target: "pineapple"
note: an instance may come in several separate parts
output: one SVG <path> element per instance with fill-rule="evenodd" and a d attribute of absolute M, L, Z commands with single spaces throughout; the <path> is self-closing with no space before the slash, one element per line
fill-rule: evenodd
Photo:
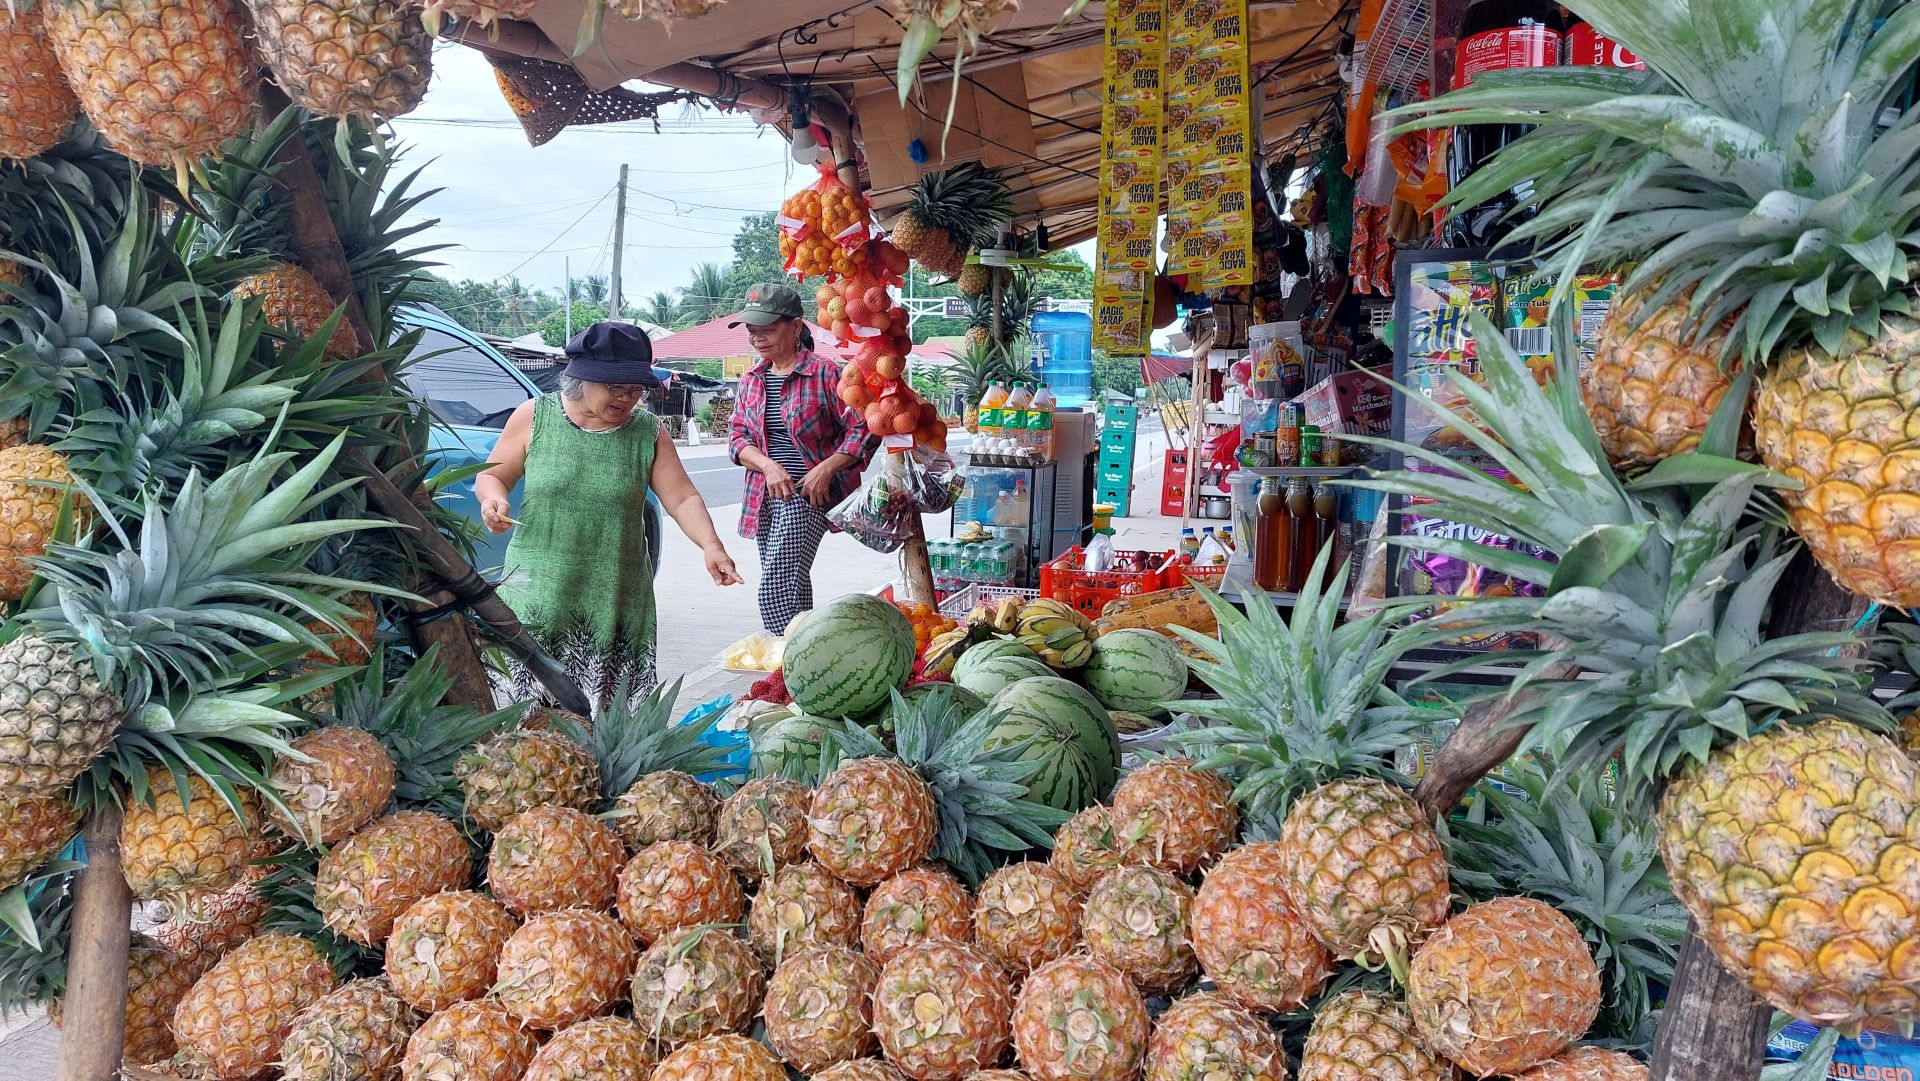
<path fill-rule="evenodd" d="M 1117 830 L 1136 846 L 1141 858 L 1150 864 L 1180 875 L 1191 874 L 1218 858 L 1236 840 L 1240 814 L 1232 801 L 1233 787 L 1224 777 L 1180 758 L 1160 758 L 1145 763 L 1124 777 L 1113 791 L 1112 802 Z"/>
<path fill-rule="evenodd" d="M 871 996 L 881 969 L 874 960 L 848 949 L 830 947 L 803 951 L 788 958 L 774 972 L 767 985 L 763 1012 L 768 1042 L 787 1063 L 804 1074 L 818 1074 L 824 1067 L 872 1054 L 877 1047 L 872 1031 Z"/>
<path fill-rule="evenodd" d="M 279 1050 L 282 1081 L 334 1081 L 345 1078 L 368 1081 L 399 1081 L 406 1043 L 422 1019 L 394 993 L 383 978 L 353 980 L 303 1010 Z"/>
<path fill-rule="evenodd" d="M 510 913 L 496 901 L 474 891 L 443 892 L 416 902 L 397 919 L 385 945 L 385 971 L 395 993 L 417 1009 L 429 1013 L 447 1009 L 455 1003 L 483 997 L 495 983 L 498 955 L 518 925 Z"/>
<path fill-rule="evenodd" d="M 1146 995 L 1171 995 L 1186 987 L 1199 969 L 1188 937 L 1193 891 L 1171 873 L 1154 867 L 1134 866 L 1113 869 L 1096 882 L 1087 897 L 1083 919 L 1085 943 L 1094 957 L 1126 975 Z"/>
<path fill-rule="evenodd" d="M 650 945 L 673 932 L 706 924 L 739 924 L 746 918 L 747 902 L 739 883 L 727 866 L 701 846 L 687 841 L 666 841 L 650 846 L 630 860 L 619 876 L 617 903 L 622 920 L 643 945 Z"/>
<path fill-rule="evenodd" d="M 906 870 L 878 885 L 868 897 L 863 914 L 862 935 L 863 951 L 878 964 L 884 964 L 909 946 L 923 941 L 941 940 L 965 943 L 971 940 L 972 895 L 953 876 L 932 865 Z"/>
<path fill-rule="evenodd" d="M 713 789 L 692 776 L 676 770 L 662 770 L 643 776 L 617 798 L 612 822 L 629 847 L 637 851 L 662 841 L 684 841 L 706 846 L 713 840 L 720 799 Z"/>
<path fill-rule="evenodd" d="M 742 940 L 722 929 L 697 928 L 669 935 L 642 953 L 631 980 L 632 1016 L 653 1040 L 670 1047 L 718 1034 L 745 1031 L 760 1008 L 767 978 L 757 958 Z"/>
<path fill-rule="evenodd" d="M 601 911 L 614 907 L 625 849 L 610 827 L 570 807 L 541 806 L 512 817 L 495 835 L 488 863 L 488 883 L 493 895 L 515 913 L 524 916 L 578 907 Z"/>
<path fill-rule="evenodd" d="M 30 420 L 25 414 L 0 421 L 0 450 L 5 450 L 26 444 L 30 441 Z M 23 269 L 16 263 L 0 257 L 0 284 L 20 284 L 24 282 Z"/>
<path fill-rule="evenodd" d="M 874 1030 L 889 1062 L 914 1081 L 957 1081 L 971 1072 L 997 1064 L 1010 1044 L 1013 1002 L 1005 974 L 990 958 L 966 945 L 931 940 L 908 948 L 885 965 L 873 993 Z"/>
<path fill-rule="evenodd" d="M 180 1001 L 174 1013 L 173 1028 L 183 1062 L 221 1081 L 242 1081 L 267 1071 L 277 1060 L 281 1046 L 301 1012 L 333 991 L 338 982 L 326 959 L 310 940 L 294 935 L 268 934 L 248 941 L 216 962 Z"/>
<path fill-rule="evenodd" d="M 826 869 L 854 886 L 872 886 L 928 858 L 938 830 L 937 808 L 930 788 L 912 769 L 895 760 L 875 757 L 851 760 L 828 775 L 815 792 L 809 812 L 809 851 Z"/>
<path fill-rule="evenodd" d="M 255 852 L 254 832 L 259 826 L 258 799 L 251 790 L 236 790 L 230 799 L 198 775 L 188 777 L 188 794 L 183 804 L 176 787 L 179 777 L 173 771 L 156 767 L 146 775 L 147 798 L 130 801 L 122 821 L 120 840 L 123 867 L 130 890 L 136 898 L 149 899 L 191 890 L 222 890 L 236 883 Z"/>
<path fill-rule="evenodd" d="M 1033 968 L 1067 954 L 1079 943 L 1081 904 L 1070 879 L 1049 865 L 1032 861 L 1012 864 L 996 872 L 981 885 L 973 914 L 974 941 L 1010 973 L 1021 977 Z"/>
<path fill-rule="evenodd" d="M 497 834 L 509 819 L 532 808 L 555 805 L 585 812 L 597 811 L 601 796 L 598 766 L 590 749 L 556 732 L 506 732 L 484 743 L 459 762 L 456 772 L 466 793 L 466 815 L 482 828 Z"/>
<path fill-rule="evenodd" d="M 1733 381 L 1718 361 L 1728 347 L 1724 328 L 1697 343 L 1687 323 L 1688 308 L 1684 297 L 1651 313 L 1645 311 L 1643 294 L 1626 294 L 1614 301 L 1599 329 L 1593 365 L 1581 380 L 1582 399 L 1609 460 L 1617 469 L 1646 468 L 1667 457 L 1693 450 Z"/>
<path fill-rule="evenodd" d="M 715 835 L 716 851 L 738 874 L 754 882 L 806 857 L 807 828 L 806 821 L 812 798 L 811 791 L 799 782 L 781 778 L 762 778 L 749 781 L 723 801 L 716 814 Z"/>
<path fill-rule="evenodd" d="M 318 844 L 335 844 L 369 823 L 386 808 L 394 793 L 395 773 L 393 758 L 377 738 L 365 729 L 348 726 L 328 726 L 294 740 L 291 749 L 307 758 L 284 757 L 277 762 L 270 778 L 285 807 L 272 807 L 270 813 L 283 831 Z"/>
<path fill-rule="evenodd" d="M 520 1026 L 501 1006 L 490 1002 L 460 1002 L 426 1019 L 408 1040 L 402 1067 L 403 1081 L 520 1081 L 540 1046 L 536 1034 Z"/>
<path fill-rule="evenodd" d="M 271 327 L 286 330 L 297 342 L 313 338 L 323 329 L 338 307 L 330 293 L 308 271 L 284 261 L 247 277 L 233 288 L 233 296 L 240 298 L 259 298 L 262 303 L 262 313 Z M 360 352 L 356 333 L 350 323 L 343 318 L 334 327 L 324 348 L 324 356 L 336 360 L 352 358 Z"/>
<path fill-rule="evenodd" d="M 955 358 L 953 366 L 949 370 L 953 388 L 967 405 L 963 419 L 967 432 L 978 432 L 978 405 L 993 381 L 1008 381 L 1012 376 L 1012 366 L 1005 349 L 991 342 L 990 334 L 984 333 L 977 342 L 969 329 L 965 346 Z"/>
<path fill-rule="evenodd" d="M 665 1058 L 655 1070 L 650 1081 L 786 1081 L 787 1074 L 777 1058 L 763 1046 L 743 1036 L 728 1034 L 705 1038 L 683 1046 Z"/>
<path fill-rule="evenodd" d="M 345 623 L 344 633 L 335 633 L 324 624 L 310 624 L 308 629 L 329 642 L 328 649 L 311 651 L 302 658 L 307 663 L 316 667 L 358 667 L 367 664 L 378 632 L 379 613 L 372 596 L 363 592 L 356 592 L 343 599 L 354 615 Z"/>
<path fill-rule="evenodd" d="M 256 60 L 246 38 L 247 20 L 236 0 L 50 0 L 45 6 L 47 33 L 60 64 L 87 117 L 113 148 L 142 165 L 172 165 L 184 176 L 186 166 L 219 153 L 222 143 L 243 133 L 256 114 L 258 85 Z"/>
<path fill-rule="evenodd" d="M 813 1081 L 905 1081 L 904 1076 L 883 1060 L 870 1058 L 841 1062 L 813 1075 Z"/>
<path fill-rule="evenodd" d="M 381 122 L 412 111 L 424 97 L 429 83 L 432 39 L 422 24 L 419 13 L 405 0 L 383 0 L 347 5 L 291 0 L 247 0 L 262 58 L 294 104 L 322 116 Z"/>
<path fill-rule="evenodd" d="M 80 820 L 79 810 L 64 795 L 0 799 L 0 894 L 23 882 L 37 868 L 59 854 L 77 832 Z"/>
<path fill-rule="evenodd" d="M 1192 905 L 1190 934 L 1199 965 L 1221 992 L 1251 1010 L 1283 1013 L 1295 1009 L 1319 991 L 1332 972 L 1332 958 L 1307 927 L 1287 891 L 1287 854 L 1277 842 L 1258 842 L 1230 851 L 1205 876 Z"/>
<path fill-rule="evenodd" d="M 624 984 L 639 954 L 631 938 L 617 920 L 598 912 L 571 910 L 534 917 L 512 934 L 499 954 L 495 999 L 525 1026 L 555 1032 L 581 1020 L 609 1012 L 624 995 Z"/>
<path fill-rule="evenodd" d="M 658 1053 L 639 1027 L 628 1019 L 612 1016 L 591 1018 L 559 1031 L 535 1055 L 521 1081 L 628 1081 L 649 1076 L 657 1064 Z"/>
<path fill-rule="evenodd" d="M 167 919 L 154 929 L 154 937 L 168 949 L 185 957 L 205 957 L 209 963 L 259 932 L 271 908 L 271 900 L 261 888 L 262 881 L 272 873 L 272 868 L 256 864 L 246 868 L 238 881 L 221 891 L 186 891 L 168 898 L 162 908 Z"/>
<path fill-rule="evenodd" d="M 1597 968 L 1580 934 L 1568 918 L 1547 904 L 1527 898 L 1504 897 L 1474 905 L 1452 918 L 1414 954 L 1407 976 L 1408 1005 L 1423 1043 L 1476 1076 L 1518 1073 L 1558 1054 L 1587 1032 L 1599 1012 L 1601 989 Z"/>
<path fill-rule="evenodd" d="M 422 10 L 422 19 L 430 35 L 439 36 L 442 22 L 448 17 L 463 21 L 472 21 L 483 28 L 491 28 L 496 39 L 499 31 L 496 23 L 502 20 L 526 20 L 533 12 L 539 0 L 410 0 Z"/>
<path fill-rule="evenodd" d="M 74 480 L 67 456 L 45 446 L 26 444 L 0 451 L 0 601 L 21 601 L 37 572 L 26 560 L 44 555 L 66 507 L 70 515 L 86 501 L 71 494 Z"/>
<path fill-rule="evenodd" d="M 171 1026 L 177 1006 L 214 959 L 187 957 L 173 952 L 146 935 L 136 933 L 130 938 L 123 1052 L 124 1062 L 141 1065 L 162 1063 L 175 1054 L 176 1045 Z M 49 1019 L 56 1029 L 62 1024 L 62 1005 L 58 998 L 48 1005 Z"/>
<path fill-rule="evenodd" d="M 1302 1052 L 1298 1081 L 1456 1081 L 1458 1073 L 1451 1063 L 1427 1049 L 1420 1038 L 1406 1005 L 1395 997 L 1370 990 L 1348 990 L 1332 997 L 1317 1009 Z"/>
<path fill-rule="evenodd" d="M 975 162 L 966 162 L 946 170 L 926 174 L 912 190 L 909 203 L 895 220 L 891 241 L 902 251 L 936 271 L 957 275 L 963 271 L 966 251 L 980 243 L 992 241 L 995 228 L 1007 222 L 1012 205 L 1007 187 L 997 174 Z"/>
<path fill-rule="evenodd" d="M 1648 1067 L 1625 1053 L 1592 1047 L 1580 1047 L 1568 1051 L 1515 1077 L 1515 1081 L 1646 1081 L 1650 1077 Z"/>
<path fill-rule="evenodd" d="M 1452 901 L 1447 862 L 1436 830 L 1405 790 L 1373 778 L 1334 780 L 1295 801 L 1282 827 L 1280 842 L 1289 856 L 1289 896 L 1298 899 L 1299 913 L 1322 944 L 1339 960 L 1360 959 L 1363 964 L 1384 962 L 1401 972 L 1408 953 L 1432 930 L 1446 921 Z"/>
<path fill-rule="evenodd" d="M 1082 810 L 1060 827 L 1055 836 L 1049 864 L 1065 876 L 1077 891 L 1086 891 L 1103 874 L 1114 868 L 1138 859 L 1136 848 L 1118 832 L 1111 808 L 1095 805 Z"/>
<path fill-rule="evenodd" d="M 1149 1021 L 1144 999 L 1123 973 L 1100 961 L 1081 955 L 1071 955 L 1035 969 L 1022 986 L 1013 1014 L 1014 1037 L 1022 1065 L 1038 1081 L 1126 1081 L 1138 1075 L 1148 1045 Z"/>
<path fill-rule="evenodd" d="M 1026 1075 L 1016 1070 L 993 1069 L 979 1071 L 967 1076 L 966 1081 L 1031 1081 Z"/>
<path fill-rule="evenodd" d="M 1147 1046 L 1144 1081 L 1202 1081 L 1213 1078 L 1231 1078 L 1237 1081 L 1287 1081 L 1286 1058 L 1278 1033 L 1268 1023 L 1217 993 L 1197 993 L 1178 1000 L 1159 1018 Z M 1377 1076 L 1371 1081 L 1400 1081 Z"/>
<path fill-rule="evenodd" d="M 758 954 L 769 963 L 778 967 L 786 957 L 803 950 L 822 947 L 858 947 L 862 920 L 862 906 L 851 888 L 816 863 L 806 862 L 783 867 L 764 882 L 753 900 L 748 919 L 749 938 Z"/>
<path fill-rule="evenodd" d="M 0 96 L 9 103 L 5 115 L 0 117 L 0 159 L 22 160 L 36 157 L 61 141 L 77 116 L 79 106 L 58 67 L 40 12 L 14 7 L 0 11 Z"/>
<path fill-rule="evenodd" d="M 473 854 L 465 837 L 451 821 L 429 812 L 401 810 L 381 818 L 327 853 L 320 861 L 314 887 L 314 902 L 328 929 L 360 945 L 374 946 L 385 941 L 396 919 L 417 901 L 441 892 L 467 888 L 473 875 Z"/>
<path fill-rule="evenodd" d="M 957 279 L 958 291 L 962 296 L 981 296 L 990 292 L 993 271 L 989 266 L 975 262 L 970 262 L 964 268 Z"/>

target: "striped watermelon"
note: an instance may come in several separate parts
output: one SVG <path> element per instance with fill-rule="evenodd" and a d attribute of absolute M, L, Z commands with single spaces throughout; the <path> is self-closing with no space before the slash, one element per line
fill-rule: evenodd
<path fill-rule="evenodd" d="M 998 656 L 972 666 L 963 671 L 957 666 L 953 678 L 953 683 L 983 699 L 991 699 L 1006 687 L 1023 680 L 1053 675 L 1051 670 L 1023 646 L 1019 646 L 1027 656 Z M 964 665 L 969 654 L 961 658 Z"/>
<path fill-rule="evenodd" d="M 1107 709 L 1153 714 L 1161 712 L 1164 704 L 1177 699 L 1187 686 L 1187 665 L 1173 640 L 1146 629 L 1120 629 L 1102 635 L 1095 641 L 1092 657 L 1079 675 L 1086 686 Z"/>
<path fill-rule="evenodd" d="M 763 726 L 755 726 L 751 736 L 750 775 L 754 777 L 784 777 L 812 785 L 819 780 L 822 747 L 827 732 L 835 723 L 804 714 L 790 714 Z"/>
<path fill-rule="evenodd" d="M 901 692 L 901 696 L 908 704 L 913 704 L 939 688 L 944 688 L 953 694 L 959 707 L 965 715 L 970 715 L 985 707 L 985 700 L 971 691 L 945 681 L 931 681 L 911 685 Z M 890 698 L 874 711 L 862 718 L 862 725 L 877 725 L 885 731 L 893 731 L 893 702 Z"/>
<path fill-rule="evenodd" d="M 1038 655 L 1016 639 L 1001 637 L 994 637 L 970 646 L 960 657 L 954 668 L 955 675 L 966 670 L 969 665 L 978 665 L 999 657 L 1016 657 L 1038 660 Z"/>
<path fill-rule="evenodd" d="M 987 742 L 988 749 L 1016 744 L 1033 737 L 1036 743 L 1022 756 L 1025 760 L 1046 759 L 1050 765 L 1028 781 L 1028 798 L 1073 813 L 1103 798 L 1116 782 L 1121 758 L 1121 744 L 1107 712 L 1086 689 L 1057 676 L 1038 676 L 1009 685 L 994 696 L 987 708 L 1002 719 Z"/>
<path fill-rule="evenodd" d="M 784 656 L 785 681 L 795 703 L 811 715 L 833 719 L 858 716 L 886 702 L 890 691 L 902 685 L 910 674 L 915 656 L 915 637 L 911 624 L 894 605 L 871 595 L 855 594 L 835 599 L 813 613 L 804 625 L 787 639 Z"/>

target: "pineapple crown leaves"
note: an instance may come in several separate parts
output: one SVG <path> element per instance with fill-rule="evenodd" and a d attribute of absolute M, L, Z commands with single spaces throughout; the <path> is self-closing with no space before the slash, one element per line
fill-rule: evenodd
<path fill-rule="evenodd" d="M 1749 5 L 1690 0 L 1650 7 L 1630 0 L 1579 0 L 1577 12 L 1646 59 L 1653 74 L 1509 72 L 1399 114 L 1428 113 L 1417 127 L 1479 122 L 1539 124 L 1536 130 L 1497 155 L 1450 199 L 1469 207 L 1516 180 L 1533 180 L 1538 217 L 1515 230 L 1514 240 L 1542 242 L 1559 272 L 1630 257 L 1643 260 L 1625 284 L 1626 293 L 1655 288 L 1666 300 L 1694 287 L 1689 309 L 1701 339 L 1726 317 L 1736 329 L 1726 343 L 1756 362 L 1809 333 L 1825 350 L 1839 350 L 1850 331 L 1872 336 L 1884 311 L 1903 310 L 1910 262 L 1920 250 L 1914 189 L 1920 182 L 1920 112 L 1908 107 L 1885 124 L 1885 108 L 1898 103 L 1920 52 L 1920 13 L 1902 4 L 1881 21 L 1875 0 L 1793 0 L 1787 4 Z"/>
<path fill-rule="evenodd" d="M 1244 614 L 1216 594 L 1197 586 L 1218 619 L 1218 640 L 1174 627 L 1213 658 L 1189 660 L 1197 675 L 1221 697 L 1184 704 L 1190 713 L 1217 723 L 1172 734 L 1170 738 L 1188 751 L 1202 768 L 1223 771 L 1236 781 L 1234 798 L 1254 818 L 1283 818 L 1293 797 L 1341 774 L 1362 774 L 1403 781 L 1388 765 L 1393 754 L 1410 743 L 1415 732 L 1433 721 L 1433 709 L 1410 705 L 1387 687 L 1388 672 L 1408 646 L 1406 637 L 1388 633 L 1398 613 L 1392 606 L 1342 621 L 1339 605 L 1348 573 L 1344 566 L 1327 580 L 1330 548 L 1321 549 L 1287 623 L 1271 606 L 1254 605 Z"/>
<path fill-rule="evenodd" d="M 55 874 L 41 875 L 0 894 L 0 1017 L 27 1011 L 57 1000 L 64 990 L 71 933 L 72 898 L 66 887 L 67 870 Z"/>
<path fill-rule="evenodd" d="M 1448 471 L 1379 473 L 1355 486 L 1429 500 L 1422 513 L 1520 538 L 1546 551 L 1548 559 L 1440 538 L 1405 537 L 1405 546 L 1480 562 L 1541 588 L 1541 596 L 1468 601 L 1395 635 L 1413 645 L 1465 631 L 1539 633 L 1548 644 L 1511 688 L 1532 694 L 1514 722 L 1534 725 L 1533 738 L 1567 737 L 1569 767 L 1598 769 L 1615 753 L 1623 754 L 1622 789 L 1633 802 L 1686 759 L 1703 759 L 1722 737 L 1743 738 L 1757 726 L 1820 712 L 1884 728 L 1886 712 L 1863 695 L 1865 662 L 1850 655 L 1860 642 L 1852 633 L 1809 633 L 1769 639 L 1763 631 L 1769 600 L 1795 553 L 1780 546 L 1777 513 L 1761 490 L 1790 483 L 1757 467 L 1703 452 L 1674 456 L 1629 484 L 1606 468 L 1566 364 L 1545 391 L 1489 322 L 1471 317 L 1487 385 L 1456 381 L 1486 432 L 1457 413 L 1438 406 L 1449 424 L 1510 472 L 1516 485 L 1412 446 L 1396 448 Z M 1738 405 L 1723 404 L 1701 446 L 1731 448 Z M 1565 680 L 1536 679 L 1551 663 L 1574 662 L 1597 678 Z M 1563 318 L 1560 356 L 1572 356 Z"/>
<path fill-rule="evenodd" d="M 403 152 L 374 126 L 353 120 L 334 122 L 327 153 L 322 153 L 323 125 L 314 122 L 304 129 L 325 187 L 328 205 L 348 260 L 349 269 L 362 294 L 370 317 L 402 302 L 406 289 L 431 265 L 425 257 L 452 245 L 440 244 L 403 248 L 408 239 L 438 227 L 438 219 L 421 217 L 420 207 L 443 189 L 413 190 L 424 169 L 396 173 Z"/>
<path fill-rule="evenodd" d="M 1012 206 L 1010 191 L 1000 175 L 977 162 L 970 161 L 924 176 L 911 193 L 910 209 L 926 222 L 945 230 L 956 245 L 969 250 L 991 241 L 998 227 L 1009 222 Z"/>
<path fill-rule="evenodd" d="M 933 853 L 974 888 L 1007 859 L 1036 848 L 1050 848 L 1052 833 L 1070 817 L 1066 812 L 1026 799 L 1026 783 L 1044 767 L 1044 761 L 1022 761 L 1038 737 L 1011 744 L 989 747 L 1005 715 L 982 710 L 970 715 L 952 687 L 934 686 L 922 697 L 910 700 L 892 691 L 895 747 L 891 753 L 874 734 L 852 720 L 826 724 L 820 764 L 823 776 L 844 759 L 893 756 L 917 772 L 933 791 L 939 819 Z"/>
<path fill-rule="evenodd" d="M 716 713 L 691 723 L 677 724 L 672 715 L 683 680 L 642 694 L 633 693 L 625 683 L 618 685 L 606 706 L 596 709 L 590 728 L 567 716 L 558 716 L 552 724 L 557 732 L 588 748 L 597 760 L 604 798 L 609 804 L 647 773 L 673 769 L 693 776 L 737 772 L 728 759 L 729 749 L 705 741 L 721 715 Z"/>

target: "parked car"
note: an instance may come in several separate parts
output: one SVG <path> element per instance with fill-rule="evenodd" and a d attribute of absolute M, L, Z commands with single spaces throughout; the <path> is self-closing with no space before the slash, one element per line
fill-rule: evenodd
<path fill-rule="evenodd" d="M 421 339 L 403 371 L 403 378 L 412 393 L 423 401 L 441 423 L 433 427 L 428 451 L 431 473 L 487 461 L 513 409 L 541 393 L 536 383 L 479 336 L 431 305 L 409 305 L 400 309 L 396 318 L 406 329 L 421 331 Z M 476 568 L 486 575 L 495 577 L 504 562 L 508 536 L 483 532 L 481 545 L 475 554 Z M 481 511 L 471 478 L 445 487 L 440 495 L 441 500 L 478 524 Z M 650 553 L 656 572 L 660 557 L 662 508 L 650 491 L 646 528 Z"/>

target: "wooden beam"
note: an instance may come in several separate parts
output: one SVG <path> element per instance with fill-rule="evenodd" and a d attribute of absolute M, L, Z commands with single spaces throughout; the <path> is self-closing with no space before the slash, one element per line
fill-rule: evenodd
<path fill-rule="evenodd" d="M 120 848 L 121 809 L 109 802 L 91 814 L 84 829 L 87 864 L 75 877 L 63 1011 L 56 1081 L 110 1081 L 119 1077 L 123 1059 L 132 902 L 122 867 Z"/>

